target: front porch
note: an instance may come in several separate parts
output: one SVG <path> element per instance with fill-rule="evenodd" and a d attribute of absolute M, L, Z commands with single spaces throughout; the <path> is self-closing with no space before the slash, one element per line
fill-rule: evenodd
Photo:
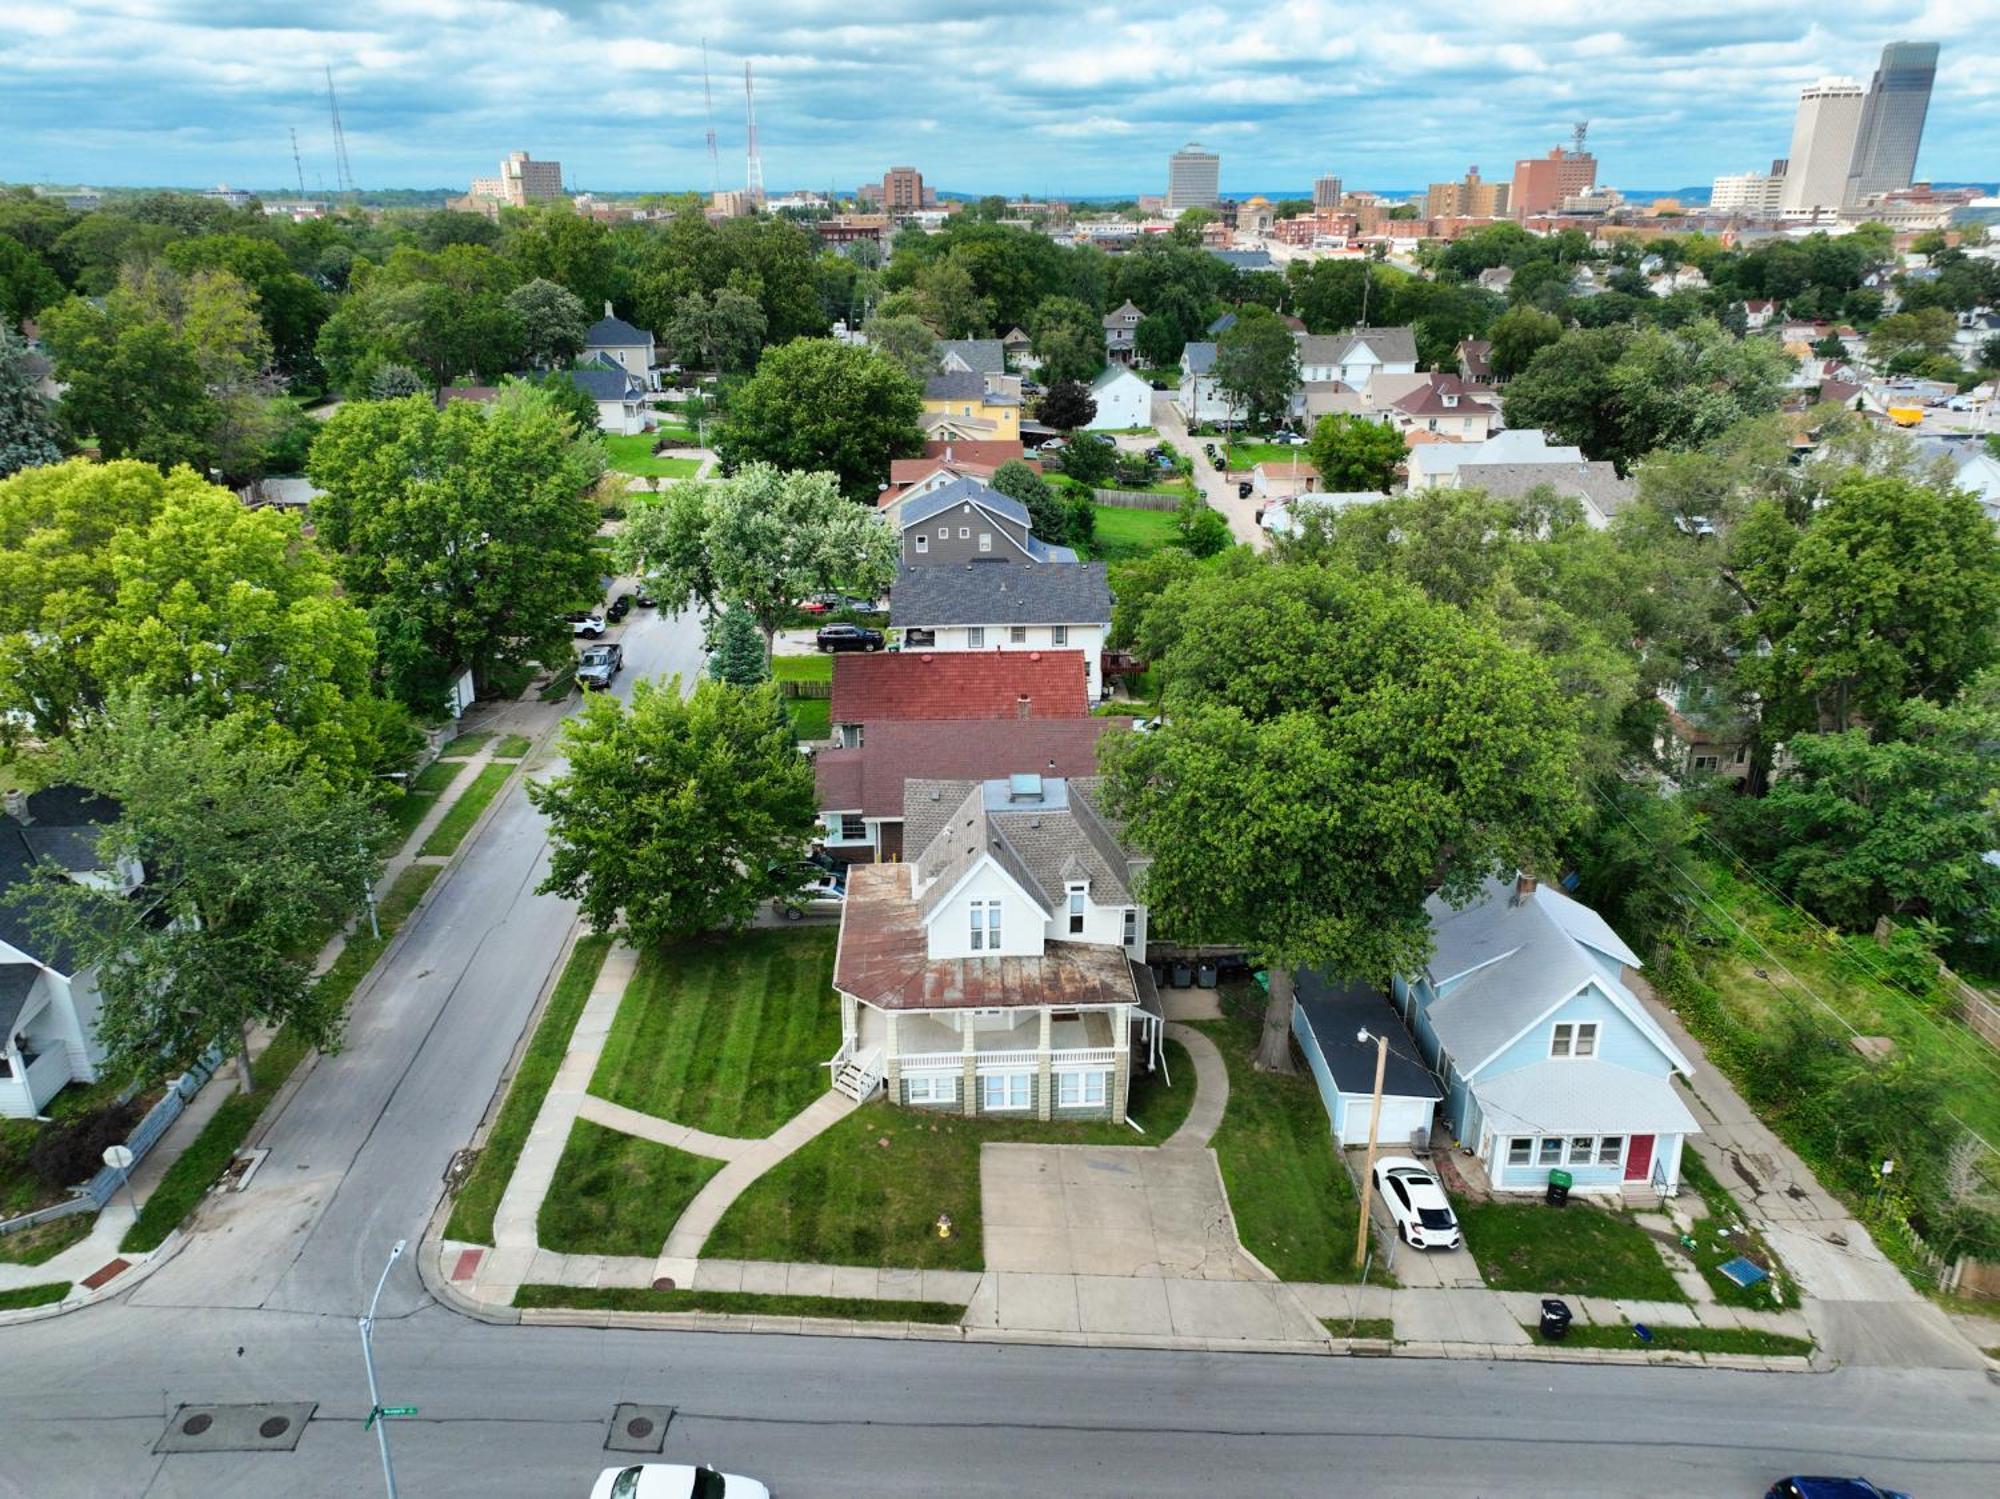
<path fill-rule="evenodd" d="M 73 1068 L 67 1038 L 63 1034 L 51 1003 L 47 976 L 29 965 L 9 964 L 0 969 L 0 1117 L 31 1118 L 41 1115 L 54 1096 L 71 1081 L 91 1081 L 78 1076 Z M 11 977 L 18 988 L 9 1005 L 4 986 Z"/>

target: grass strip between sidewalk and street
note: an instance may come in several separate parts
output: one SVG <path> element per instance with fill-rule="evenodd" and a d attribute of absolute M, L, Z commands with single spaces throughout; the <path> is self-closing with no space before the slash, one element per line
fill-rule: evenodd
<path fill-rule="evenodd" d="M 441 759 L 463 758 L 475 755 L 495 736 L 489 732 L 467 732 L 459 735 L 444 745 L 439 753 Z"/>
<path fill-rule="evenodd" d="M 596 935 L 579 938 L 525 1051 L 492 1128 L 458 1194 L 444 1237 L 465 1243 L 492 1244 L 494 1215 L 565 1053 L 572 1034 L 612 944 L 610 936 Z"/>
<path fill-rule="evenodd" d="M 782 1294 L 610 1287 L 587 1288 L 527 1283 L 518 1289 L 513 1304 L 517 1308 L 600 1310 L 635 1312 L 708 1312 L 741 1315 L 924 1323 L 936 1326 L 960 1323 L 965 1308 L 949 1303 L 914 1300 L 886 1300 Z"/>
<path fill-rule="evenodd" d="M 1650 1236 L 1626 1213 L 1574 1200 L 1562 1209 L 1537 1202 L 1460 1203 L 1458 1209 L 1465 1242 L 1477 1263 L 1489 1290 L 1666 1302 L 1685 1302 L 1688 1298 L 1674 1280 Z"/>
<path fill-rule="evenodd" d="M 516 733 L 508 735 L 501 739 L 492 752 L 493 758 L 503 760 L 517 760 L 523 758 L 530 750 L 532 742 L 528 736 Z"/>
<path fill-rule="evenodd" d="M 1661 1327 L 1648 1324 L 1651 1341 L 1640 1341 L 1632 1324 L 1600 1324 L 1572 1323 L 1564 1339 L 1551 1344 L 1540 1338 L 1538 1325 L 1524 1323 L 1524 1328 L 1541 1346 L 1762 1356 L 1808 1356 L 1815 1346 L 1812 1340 L 1754 1329 L 1709 1327 Z"/>
<path fill-rule="evenodd" d="M 385 854 L 393 854 L 401 849 L 444 792 L 453 784 L 465 767 L 465 761 L 439 758 L 424 768 L 409 783 L 403 795 L 387 806 L 386 813 L 391 834 L 379 850 Z"/>
<path fill-rule="evenodd" d="M 58 1302 L 68 1295 L 74 1283 L 69 1281 L 59 1281 L 0 1291 L 0 1311 L 22 1310 Z"/>
<path fill-rule="evenodd" d="M 252 1065 L 254 1093 L 232 1092 L 163 1175 L 120 1244 L 122 1252 L 149 1252 L 188 1216 L 252 1132 L 269 1103 L 310 1049 L 288 1026 L 280 1030 Z M 378 907 L 379 940 L 368 935 L 365 915 L 319 983 L 322 994 L 333 994 L 342 1009 L 437 876 L 437 866 L 409 866 L 398 877 Z M 232 1086 L 233 1068 L 228 1066 L 211 1086 Z"/>
<path fill-rule="evenodd" d="M 515 764 L 494 762 L 484 767 L 474 781 L 463 790 L 425 840 L 419 852 L 422 856 L 447 856 L 453 853 L 481 814 L 516 768 Z"/>
<path fill-rule="evenodd" d="M 1341 1339 L 1395 1341 L 1393 1319 L 1386 1317 L 1348 1319 L 1336 1317 L 1320 1318 L 1323 1325 L 1332 1336 Z"/>
<path fill-rule="evenodd" d="M 537 1214 L 537 1239 L 542 1248 L 561 1253 L 624 1256 L 658 1256 L 675 1221 L 724 1162 L 626 1134 L 580 1118 L 574 1122 L 548 1192 Z"/>

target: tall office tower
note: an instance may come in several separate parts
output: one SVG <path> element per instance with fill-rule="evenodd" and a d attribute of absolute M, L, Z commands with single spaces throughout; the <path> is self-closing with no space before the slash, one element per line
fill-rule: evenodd
<path fill-rule="evenodd" d="M 1463 181 L 1430 184 L 1426 197 L 1426 218 L 1461 217 L 1486 218 L 1501 216 L 1508 211 L 1512 184 L 1505 182 L 1485 182 L 1479 177 L 1478 166 L 1470 167 Z"/>
<path fill-rule="evenodd" d="M 1869 195 L 1907 189 L 1912 183 L 1939 54 L 1938 43 L 1894 42 L 1886 45 L 1865 99 L 1843 201 L 1853 205 Z"/>
<path fill-rule="evenodd" d="M 1823 211 L 1837 210 L 1844 200 L 1865 100 L 1861 86 L 1850 78 L 1829 78 L 1808 86 L 1801 92 L 1782 197 L 1782 212 L 1785 217 L 1810 218 Z"/>
<path fill-rule="evenodd" d="M 1333 175 L 1322 175 L 1315 180 L 1313 187 L 1313 208 L 1315 215 L 1332 212 L 1339 208 L 1342 196 L 1342 179 Z"/>
<path fill-rule="evenodd" d="M 890 168 L 884 175 L 881 196 L 883 209 L 890 212 L 915 212 L 925 207 L 925 191 L 921 173 L 914 167 L 900 166 Z"/>
<path fill-rule="evenodd" d="M 1525 217 L 1556 211 L 1566 198 L 1588 194 L 1596 185 L 1596 161 L 1594 155 L 1580 146 L 1576 149 L 1552 148 L 1545 157 L 1522 159 L 1517 161 L 1506 210 Z"/>
<path fill-rule="evenodd" d="M 526 152 L 514 151 L 500 165 L 499 175 L 494 178 L 473 180 L 468 197 L 482 199 L 514 207 L 524 207 L 534 203 L 555 201 L 563 196 L 560 162 L 536 161 Z"/>
<path fill-rule="evenodd" d="M 1176 216 L 1191 207 L 1214 208 L 1219 201 L 1219 155 L 1202 150 L 1197 143 L 1191 143 L 1170 156 L 1166 209 L 1167 215 Z"/>
<path fill-rule="evenodd" d="M 1756 219 L 1777 217 L 1781 213 L 1785 173 L 1777 169 L 1783 163 L 1774 163 L 1774 171 L 1766 173 L 1756 172 L 1719 176 L 1713 180 L 1709 207 L 1715 212 L 1737 214 Z"/>

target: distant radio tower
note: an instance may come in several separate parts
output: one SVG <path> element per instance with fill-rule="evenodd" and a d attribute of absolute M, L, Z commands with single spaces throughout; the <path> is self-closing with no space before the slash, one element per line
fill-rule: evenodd
<path fill-rule="evenodd" d="M 745 73 L 747 127 L 747 171 L 746 194 L 753 204 L 760 206 L 766 201 L 754 110 L 754 82 L 751 63 L 746 60 Z"/>
<path fill-rule="evenodd" d="M 1573 132 L 1574 152 L 1579 155 L 1583 154 L 1584 150 L 1589 121 L 1578 121 L 1573 126 Z"/>
<path fill-rule="evenodd" d="M 705 38 L 702 38 L 702 48 L 704 79 L 704 94 L 707 117 L 706 146 L 711 159 L 712 194 L 720 193 L 719 161 L 717 135 L 714 126 L 712 92 Z"/>
<path fill-rule="evenodd" d="M 332 129 L 335 149 L 336 191 L 352 195 L 356 191 L 350 164 L 331 69 L 327 64 L 326 73 Z"/>
<path fill-rule="evenodd" d="M 306 194 L 302 164 L 298 147 L 295 127 L 288 127 L 297 178 L 299 196 L 303 200 Z"/>

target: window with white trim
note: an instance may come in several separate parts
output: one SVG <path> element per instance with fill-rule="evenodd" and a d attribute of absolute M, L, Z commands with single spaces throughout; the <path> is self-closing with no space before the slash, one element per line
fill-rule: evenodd
<path fill-rule="evenodd" d="M 1023 1071 L 987 1075 L 981 1078 L 983 1109 L 987 1111 L 1020 1111 L 1030 1108 L 1031 1074 Z"/>
<path fill-rule="evenodd" d="M 1137 915 L 1136 908 L 1127 907 L 1123 913 L 1123 926 L 1122 945 L 1129 948 L 1136 944 L 1137 930 Z"/>
<path fill-rule="evenodd" d="M 1545 1166 L 1561 1166 L 1563 1159 L 1563 1141 L 1561 1137 L 1541 1137 L 1538 1143 L 1538 1164 Z"/>
<path fill-rule="evenodd" d="M 910 1104 L 951 1104 L 957 1102 L 959 1077 L 951 1073 L 930 1073 L 905 1076 L 906 1102 Z"/>
<path fill-rule="evenodd" d="M 949 539 L 950 530 L 949 526 L 940 526 L 938 529 L 938 539 L 943 540 Z"/>
<path fill-rule="evenodd" d="M 967 627 L 967 645 L 969 649 L 982 649 L 984 645 L 984 627 Z"/>
<path fill-rule="evenodd" d="M 981 532 L 979 538 L 979 552 L 989 554 L 992 550 L 992 535 L 988 532 Z"/>
<path fill-rule="evenodd" d="M 914 538 L 914 550 L 918 553 L 928 553 L 929 537 L 922 533 L 917 533 Z"/>
<path fill-rule="evenodd" d="M 1592 1163 L 1595 1152 L 1595 1136 L 1572 1137 L 1569 1143 L 1568 1164 L 1574 1166 L 1588 1165 Z"/>
<path fill-rule="evenodd" d="M 1067 642 L 1068 629 L 1067 625 L 1053 625 L 1051 629 L 1051 644 L 1058 647 L 1065 646 Z"/>
<path fill-rule="evenodd" d="M 1084 930 L 1086 910 L 1086 896 L 1087 886 L 1081 883 L 1072 883 L 1067 886 L 1067 927 L 1069 935 L 1081 935 Z"/>
<path fill-rule="evenodd" d="M 961 526 L 959 529 L 959 539 L 964 540 L 970 539 L 972 533 L 970 526 Z"/>
<path fill-rule="evenodd" d="M 975 900 L 970 903 L 970 946 L 972 951 L 997 951 L 1001 944 L 1001 902 L 997 900 Z"/>
<path fill-rule="evenodd" d="M 1596 1160 L 1598 1165 L 1616 1165 L 1620 1163 L 1623 1151 L 1624 1137 L 1617 1135 L 1607 1135 L 1599 1138 Z"/>
<path fill-rule="evenodd" d="M 1554 1024 L 1550 1052 L 1551 1058 L 1588 1058 L 1596 1055 L 1598 1026 L 1596 1022 L 1561 1022 Z"/>
<path fill-rule="evenodd" d="M 849 813 L 845 812 L 840 815 L 840 836 L 845 841 L 863 841 L 868 837 L 864 817 L 859 813 Z"/>
<path fill-rule="evenodd" d="M 1083 1072 L 1064 1072 L 1056 1075 L 1058 1088 L 1057 1101 L 1059 1107 L 1100 1107 L 1107 1102 L 1109 1073 L 1102 1071 Z"/>
<path fill-rule="evenodd" d="M 1507 1161 L 1510 1166 L 1527 1166 L 1532 1164 L 1534 1142 L 1532 1137 L 1510 1137 L 1508 1143 L 1508 1154 Z"/>
<path fill-rule="evenodd" d="M 1010 630 L 1010 644 L 1023 645 L 1027 643 L 1027 630 L 1025 626 L 1012 626 Z"/>
<path fill-rule="evenodd" d="M 1694 755 L 1693 760 L 1693 768 L 1698 771 L 1715 771 L 1719 769 L 1720 761 L 1718 756 L 1712 755 Z"/>

